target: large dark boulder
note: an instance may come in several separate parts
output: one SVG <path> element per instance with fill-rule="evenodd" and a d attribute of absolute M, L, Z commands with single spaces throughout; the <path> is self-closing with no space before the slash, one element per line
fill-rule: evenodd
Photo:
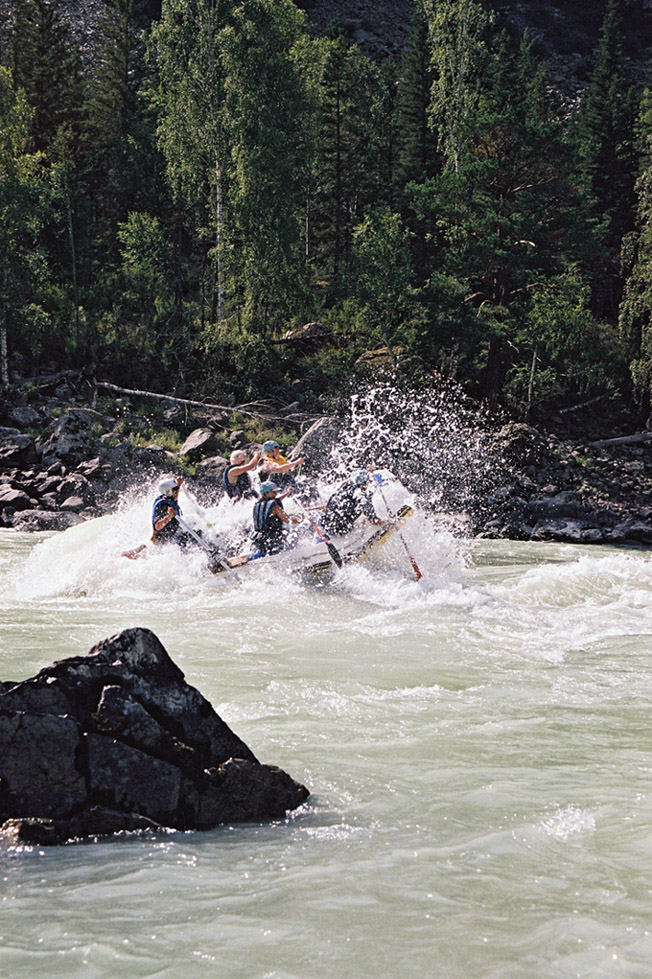
<path fill-rule="evenodd" d="M 56 662 L 30 679 L 17 683 L 0 682 L 0 831 L 7 839 L 57 844 L 71 838 L 160 825 L 180 829 L 208 828 L 226 822 L 280 818 L 306 801 L 309 791 L 280 769 L 260 763 L 248 747 L 226 725 L 199 691 L 185 682 L 184 676 L 152 632 L 136 627 L 100 642 L 85 655 Z"/>

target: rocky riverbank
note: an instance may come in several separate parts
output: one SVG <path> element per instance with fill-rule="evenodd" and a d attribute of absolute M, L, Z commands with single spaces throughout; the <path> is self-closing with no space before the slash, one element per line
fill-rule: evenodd
<path fill-rule="evenodd" d="M 26 384 L 0 405 L 0 527 L 22 530 L 58 530 L 117 509 L 122 494 L 131 488 L 153 487 L 163 474 L 183 474 L 199 499 L 213 504 L 221 494 L 221 476 L 230 448 L 255 449 L 268 434 L 260 426 L 256 440 L 240 428 L 230 429 L 228 414 L 169 403 L 162 407 L 157 425 L 173 428 L 177 442 L 173 449 L 157 443 L 155 432 L 147 445 L 133 433 L 152 433 L 152 418 L 143 418 L 126 398 L 115 398 L 99 404 L 96 397 L 85 400 L 73 374 L 41 379 L 36 397 L 33 384 Z M 443 511 L 435 516 L 463 533 L 483 537 L 642 546 L 652 545 L 652 432 L 610 428 L 598 440 L 595 427 L 586 427 L 585 434 L 544 433 L 528 425 L 509 422 L 483 434 L 483 462 L 472 495 L 457 496 L 451 478 Z M 282 425 L 288 439 L 307 460 L 306 475 L 327 467 L 328 452 L 338 437 L 338 425 L 326 419 L 312 425 L 310 416 L 289 415 Z M 399 466 L 397 472 L 409 486 L 413 475 Z"/>

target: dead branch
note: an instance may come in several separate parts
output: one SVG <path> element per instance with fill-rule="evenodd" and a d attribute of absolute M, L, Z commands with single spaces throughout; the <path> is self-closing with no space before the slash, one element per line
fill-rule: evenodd
<path fill-rule="evenodd" d="M 163 401 L 205 409 L 225 412 L 229 414 L 237 413 L 262 419 L 264 421 L 275 421 L 288 422 L 287 416 L 275 415 L 260 411 L 250 410 L 242 406 L 235 405 L 233 406 L 213 404 L 194 400 L 175 397 L 170 395 L 135 389 L 128 389 L 106 382 L 97 381 L 96 386 L 122 394 L 138 397 L 152 398 Z"/>
<path fill-rule="evenodd" d="M 652 440 L 652 432 L 645 432 L 643 433 L 638 433 L 628 436 L 619 437 L 603 440 L 596 441 L 588 443 L 589 447 L 595 448 L 599 448 L 618 445 L 631 445 L 644 443 Z"/>

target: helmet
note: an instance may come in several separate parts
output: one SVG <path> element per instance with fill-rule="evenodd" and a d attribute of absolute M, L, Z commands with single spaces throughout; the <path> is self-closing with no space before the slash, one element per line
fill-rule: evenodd
<path fill-rule="evenodd" d="M 355 473 L 353 478 L 356 486 L 360 486 L 368 483 L 370 478 L 369 473 L 365 470 L 360 470 Z"/>
<path fill-rule="evenodd" d="M 263 443 L 262 449 L 265 454 L 275 449 L 280 447 L 279 443 L 273 440 L 268 440 Z"/>
<path fill-rule="evenodd" d="M 260 488 L 261 490 L 261 494 L 264 495 L 271 492 L 277 492 L 280 490 L 280 486 L 269 480 L 262 483 Z"/>
<path fill-rule="evenodd" d="M 170 496 L 173 491 L 179 488 L 179 486 L 176 479 L 168 478 L 161 481 L 158 486 L 158 491 L 161 496 Z"/>

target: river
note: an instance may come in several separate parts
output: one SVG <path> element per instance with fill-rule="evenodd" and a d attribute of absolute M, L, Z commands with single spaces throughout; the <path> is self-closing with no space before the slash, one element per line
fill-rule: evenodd
<path fill-rule="evenodd" d="M 383 566 L 346 568 L 322 586 L 264 572 L 240 583 L 205 573 L 201 554 L 127 562 L 118 552 L 141 536 L 142 512 L 137 505 L 55 536 L 0 531 L 0 679 L 19 680 L 128 626 L 154 629 L 174 660 L 262 761 L 279 765 L 312 790 L 306 806 L 280 823 L 225 826 L 209 832 L 134 835 L 47 848 L 0 849 L 0 974 L 15 977 L 138 977 L 248 979 L 468 979 L 645 977 L 652 975 L 652 801 L 650 742 L 652 563 L 649 552 L 526 543 L 453 540 L 417 515 L 404 532 L 425 577 L 416 583 L 399 541 L 388 544 Z"/>

